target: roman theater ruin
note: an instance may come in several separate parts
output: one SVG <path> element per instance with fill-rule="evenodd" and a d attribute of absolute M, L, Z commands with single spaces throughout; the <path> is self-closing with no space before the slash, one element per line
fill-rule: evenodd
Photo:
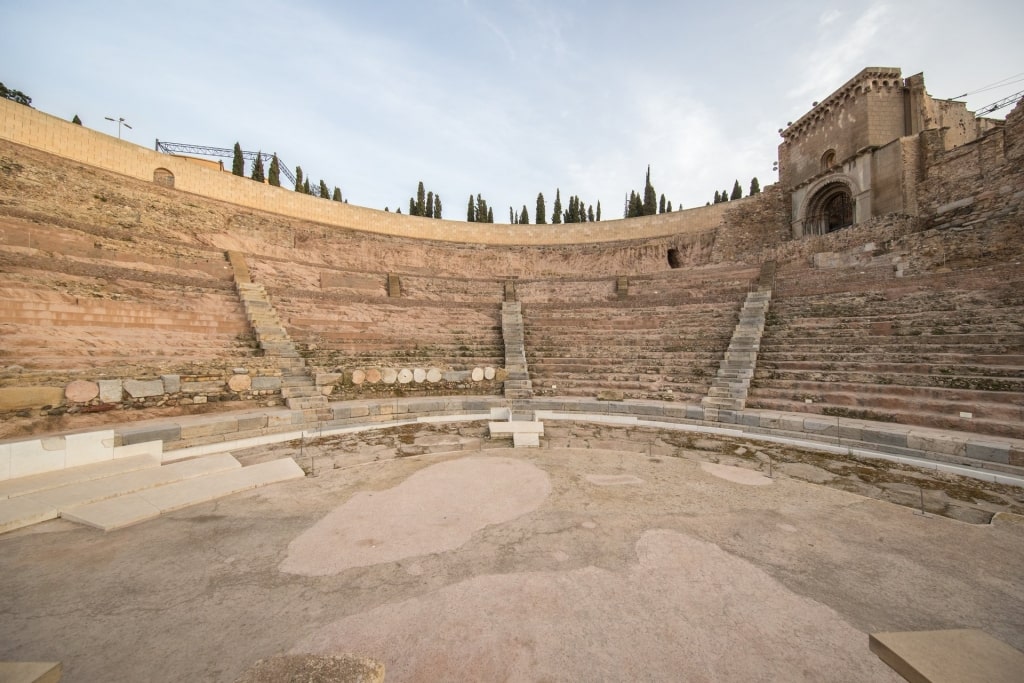
<path fill-rule="evenodd" d="M 923 75 L 869 66 L 780 132 L 778 181 L 749 198 L 652 216 L 554 226 L 476 224 L 389 213 L 271 187 L 190 159 L 147 149 L 0 98 L 0 680 L 145 681 L 721 680 L 838 681 L 1012 680 L 1024 670 L 1024 172 L 1024 104 L 995 120 L 927 94 Z"/>

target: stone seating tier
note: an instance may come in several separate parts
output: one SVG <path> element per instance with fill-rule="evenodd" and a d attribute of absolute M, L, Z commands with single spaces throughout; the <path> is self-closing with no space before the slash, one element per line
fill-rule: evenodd
<path fill-rule="evenodd" d="M 778 298 L 766 327 L 751 395 L 751 407 L 845 415 L 871 415 L 883 420 L 1019 437 L 1024 433 L 1024 304 L 1013 281 L 1000 281 L 990 268 L 979 273 L 944 274 L 905 279 L 898 288 Z M 984 288 L 934 290 L 929 287 L 955 283 L 983 283 Z"/>

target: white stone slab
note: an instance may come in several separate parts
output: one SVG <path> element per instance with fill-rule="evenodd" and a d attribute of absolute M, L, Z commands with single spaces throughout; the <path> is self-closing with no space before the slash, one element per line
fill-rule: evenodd
<path fill-rule="evenodd" d="M 220 454 L 198 459 L 184 461 L 156 468 L 151 468 L 39 492 L 32 496 L 61 510 L 61 511 L 104 500 L 219 472 L 241 468 L 240 463 L 229 454 Z"/>
<path fill-rule="evenodd" d="M 521 433 L 544 434 L 543 422 L 511 421 L 503 421 L 501 422 L 488 422 L 491 436 L 498 434 L 503 435 Z"/>
<path fill-rule="evenodd" d="M 65 440 L 63 436 L 55 436 L 10 443 L 10 478 L 34 475 L 64 468 L 66 459 Z"/>
<path fill-rule="evenodd" d="M 529 433 L 517 432 L 513 434 L 513 445 L 515 448 L 528 447 L 539 447 L 539 435 L 536 433 Z"/>
<path fill-rule="evenodd" d="M 144 442 L 122 446 L 115 446 L 113 450 L 113 457 L 116 459 L 131 457 L 138 455 L 154 455 L 162 459 L 163 451 L 163 441 L 157 440 L 155 441 Z"/>
<path fill-rule="evenodd" d="M 114 439 L 114 430 L 103 430 L 99 431 L 67 435 L 65 449 L 66 450 L 65 467 L 74 467 L 113 459 Z"/>
<path fill-rule="evenodd" d="M 160 465 L 160 457 L 152 455 L 141 455 L 117 460 L 112 460 L 74 468 L 68 468 L 26 477 L 18 478 L 0 482 L 0 499 L 19 497 L 38 492 L 109 477 L 145 469 L 156 468 Z"/>
<path fill-rule="evenodd" d="M 11 453 L 10 444 L 0 444 L 0 482 L 10 478 L 11 462 Z"/>
<path fill-rule="evenodd" d="M 219 498 L 234 493 L 282 481 L 301 478 L 305 476 L 301 468 L 290 458 L 284 458 L 163 486 L 71 509 L 62 513 L 63 517 L 108 531 L 151 519 L 161 514 Z"/>
<path fill-rule="evenodd" d="M 511 416 L 511 412 L 509 408 L 505 407 L 492 407 L 490 410 L 490 416 L 492 420 L 509 420 Z"/>
<path fill-rule="evenodd" d="M 490 414 L 465 414 L 451 415 L 429 416 L 418 417 L 415 421 L 419 423 L 447 423 L 469 421 L 478 421 L 491 419 Z M 388 423 L 388 425 L 381 425 L 381 428 L 394 423 Z"/>
<path fill-rule="evenodd" d="M 12 530 L 57 518 L 59 514 L 57 508 L 48 505 L 41 501 L 23 497 L 0 500 L 0 533 L 4 533 Z"/>
<path fill-rule="evenodd" d="M 58 662 L 0 662 L 0 682 L 5 683 L 58 683 L 62 675 L 62 664 Z"/>

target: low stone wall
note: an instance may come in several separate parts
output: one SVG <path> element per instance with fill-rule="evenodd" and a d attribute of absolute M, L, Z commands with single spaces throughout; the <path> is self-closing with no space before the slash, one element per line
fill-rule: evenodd
<path fill-rule="evenodd" d="M 32 386 L 0 388 L 0 414 L 13 412 L 23 417 L 49 417 L 110 411 L 196 405 L 209 403 L 243 401 L 260 402 L 262 406 L 281 405 L 281 371 L 266 361 L 229 369 L 208 368 L 194 374 L 168 374 L 145 378 L 76 379 L 62 386 Z"/>
<path fill-rule="evenodd" d="M 415 396 L 500 395 L 503 390 L 503 383 L 509 373 L 504 369 L 490 366 L 461 370 L 457 370 L 434 367 L 386 367 L 374 366 L 315 372 L 315 381 L 322 394 L 334 400 Z"/>

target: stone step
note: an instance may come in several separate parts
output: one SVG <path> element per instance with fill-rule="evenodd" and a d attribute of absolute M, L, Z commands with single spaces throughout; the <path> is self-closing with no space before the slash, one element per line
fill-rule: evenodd
<path fill-rule="evenodd" d="M 310 411 L 308 410 L 318 411 L 327 408 L 328 404 L 327 398 L 321 395 L 316 397 L 308 397 L 286 398 L 286 406 L 291 410 Z"/>
<path fill-rule="evenodd" d="M 291 457 L 215 473 L 189 480 L 174 483 L 63 511 L 62 517 L 107 531 L 121 528 L 154 518 L 160 515 L 243 491 L 279 482 L 304 478 L 304 472 Z"/>
<path fill-rule="evenodd" d="M 701 404 L 704 406 L 713 407 L 720 409 L 724 409 L 739 410 L 743 408 L 745 401 L 741 399 L 717 397 L 706 397 L 701 400 Z"/>

